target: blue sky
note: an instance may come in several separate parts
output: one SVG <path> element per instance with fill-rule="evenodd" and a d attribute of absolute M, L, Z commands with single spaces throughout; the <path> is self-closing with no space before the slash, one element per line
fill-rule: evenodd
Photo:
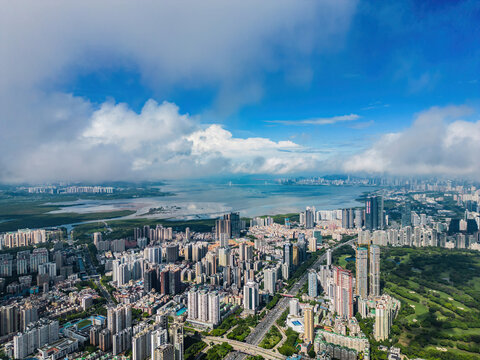
<path fill-rule="evenodd" d="M 10 89 L 15 82 L 15 99 L 9 91 L 8 103 L 23 101 L 24 115 L 12 110 L 5 113 L 3 118 L 23 117 L 28 125 L 33 112 L 43 114 L 36 107 L 44 101 L 48 110 L 59 106 L 63 115 L 59 129 L 69 130 L 78 146 L 76 153 L 87 150 L 106 157 L 91 171 L 94 179 L 103 179 L 102 166 L 118 161 L 109 157 L 117 150 L 107 146 L 120 146 L 130 139 L 122 133 L 116 138 L 91 131 L 107 125 L 128 129 L 117 106 L 130 113 L 132 124 L 141 123 L 144 104 L 153 99 L 160 109 L 164 101 L 177 106 L 176 116 L 189 116 L 184 133 L 178 133 L 187 143 L 172 145 L 165 157 L 152 155 L 161 144 L 141 143 L 134 149 L 123 149 L 130 157 L 128 177 L 152 177 L 161 177 L 169 166 L 176 167 L 170 160 L 181 153 L 180 168 L 191 168 L 185 157 L 190 157 L 197 172 L 179 171 L 177 177 L 202 175 L 206 172 L 291 174 L 335 171 L 346 171 L 394 173 L 393 167 L 408 169 L 404 159 L 381 148 L 390 133 L 402 135 L 415 127 L 422 114 L 436 114 L 430 126 L 441 128 L 437 142 L 443 142 L 452 123 L 464 120 L 477 125 L 480 88 L 480 6 L 478 1 L 344 1 L 293 2 L 286 0 L 256 6 L 248 1 L 241 5 L 233 1 L 231 7 L 214 1 L 202 7 L 186 0 L 183 7 L 168 4 L 157 7 L 148 1 L 138 10 L 120 3 L 117 20 L 107 19 L 109 8 L 97 8 L 94 2 L 85 7 L 60 6 L 39 15 L 28 30 L 17 30 L 15 25 L 31 24 L 34 11 L 13 6 L 2 32 L 25 44 L 25 48 L 5 40 L 5 47 L 12 55 L 4 69 L 14 68 L 3 85 Z M 442 158 L 429 159 L 434 163 L 420 163 L 415 173 L 422 175 L 453 172 L 468 176 L 477 164 L 467 163 L 463 169 L 452 168 L 451 153 L 455 150 L 444 145 Z M 353 158 L 360 159 L 373 153 L 386 166 L 379 168 L 367 165 L 350 168 L 343 165 Z M 89 180 L 81 173 L 55 167 L 37 180 L 49 179 L 52 175 L 69 179 Z M 4 181 L 25 181 L 27 170 L 8 165 Z M 247 145 L 257 150 L 241 158 L 235 151 Z M 64 152 L 60 149 L 35 160 L 36 164 Z M 291 166 L 295 159 L 308 153 L 310 158 L 299 166 Z M 49 128 L 39 126 L 31 135 L 43 136 Z M 34 55 L 31 62 L 15 58 L 30 52 Z M 474 152 L 475 135 L 466 139 L 463 134 L 458 138 L 472 144 Z M 349 121 L 325 121 L 343 116 L 352 117 Z M 122 177 L 122 171 L 111 168 L 112 177 Z M 261 147 L 252 146 L 256 138 L 264 139 Z M 206 134 L 212 137 L 200 144 L 191 139 L 203 139 Z M 149 18 L 149 12 L 158 12 L 160 19 Z M 77 165 L 87 166 L 86 153 Z M 36 147 L 52 149 L 46 143 L 37 143 Z M 449 106 L 462 107 L 462 111 L 449 111 Z M 124 169 L 126 164 L 119 160 L 117 166 Z M 80 20 L 68 21 L 74 13 Z M 144 122 L 144 126 L 155 126 L 155 122 Z M 8 155 L 0 163 L 10 164 Z M 281 158 L 282 152 L 296 155 Z M 51 29 L 42 29 L 53 21 Z M 216 148 L 209 145 L 219 139 Z M 230 147 L 230 136 L 235 144 Z"/>
<path fill-rule="evenodd" d="M 291 138 L 314 147 L 318 141 L 354 141 L 380 133 L 400 130 L 413 121 L 413 114 L 434 106 L 468 103 L 476 107 L 480 91 L 480 8 L 477 2 L 453 2 L 421 1 L 391 3 L 391 2 L 359 2 L 350 25 L 340 42 L 322 53 L 298 54 L 292 60 L 297 69 L 287 66 L 261 73 L 263 92 L 262 98 L 218 114 L 208 112 L 214 108 L 219 89 L 212 85 L 191 88 L 178 85 L 158 91 L 142 81 L 138 69 L 121 66 L 81 75 L 64 84 L 64 90 L 100 103 L 112 97 L 118 102 L 125 102 L 138 112 L 149 98 L 171 101 L 179 106 L 182 112 L 193 114 L 207 113 L 203 121 L 221 122 L 237 136 L 267 136 L 277 140 Z M 266 120 L 297 120 L 320 117 L 331 117 L 350 113 L 360 114 L 361 129 L 351 129 L 357 124 L 322 126 L 282 126 L 269 124 Z"/>

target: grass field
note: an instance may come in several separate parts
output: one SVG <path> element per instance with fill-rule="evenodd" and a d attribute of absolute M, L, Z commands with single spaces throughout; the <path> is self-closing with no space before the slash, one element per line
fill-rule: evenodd
<path fill-rule="evenodd" d="M 267 349 L 271 349 L 275 347 L 281 340 L 282 336 L 279 329 L 274 325 L 272 325 L 272 326 L 264 337 L 259 345 L 261 347 Z"/>
<path fill-rule="evenodd" d="M 480 279 L 480 256 L 479 252 L 434 248 L 382 248 L 382 283 L 384 291 L 402 301 L 402 308 L 392 327 L 392 341 L 385 344 L 393 344 L 401 347 L 403 353 L 412 358 L 418 357 L 426 359 L 480 359 Z"/>
<path fill-rule="evenodd" d="M 78 324 L 77 322 L 77 328 L 80 329 L 81 329 L 86 326 L 91 325 L 91 320 L 87 319 L 83 319 L 85 320 L 81 320 Z"/>

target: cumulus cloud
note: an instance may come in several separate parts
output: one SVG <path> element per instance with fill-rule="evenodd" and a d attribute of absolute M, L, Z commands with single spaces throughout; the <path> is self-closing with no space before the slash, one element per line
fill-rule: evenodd
<path fill-rule="evenodd" d="M 345 162 L 344 169 L 348 172 L 386 173 L 398 175 L 431 175 L 470 176 L 479 177 L 480 171 L 480 120 L 475 122 L 460 119 L 472 114 L 473 110 L 466 106 L 449 106 L 447 107 L 435 107 L 418 114 L 412 126 L 401 132 L 385 134 L 368 149 Z"/>
<path fill-rule="evenodd" d="M 150 99 L 139 113 L 134 112 L 125 104 L 105 103 L 87 119 L 85 128 L 76 136 L 61 140 L 57 138 L 46 141 L 29 153 L 24 153 L 6 167 L 1 176 L 0 181 L 16 182 L 25 179 L 38 182 L 64 180 L 99 181 L 114 179 L 133 180 L 156 179 L 168 179 L 189 176 L 201 176 L 225 173 L 276 173 L 281 174 L 299 171 L 311 170 L 323 160 L 319 153 L 305 154 L 308 149 L 290 141 L 274 141 L 262 137 L 238 138 L 218 124 L 202 125 L 199 118 L 180 113 L 179 108 L 174 104 L 166 102 L 160 104 Z"/>

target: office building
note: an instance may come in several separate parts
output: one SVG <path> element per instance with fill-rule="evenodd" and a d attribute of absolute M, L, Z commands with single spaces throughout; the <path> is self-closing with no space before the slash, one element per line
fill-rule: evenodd
<path fill-rule="evenodd" d="M 315 209 L 309 208 L 307 208 L 305 212 L 305 228 L 309 229 L 314 227 L 315 223 Z"/>
<path fill-rule="evenodd" d="M 244 304 L 244 309 L 247 311 L 251 312 L 255 312 L 257 309 L 259 305 L 259 293 L 258 284 L 253 281 L 249 281 L 245 284 L 244 289 L 244 300 L 243 298 Z"/>
<path fill-rule="evenodd" d="M 309 297 L 313 297 L 314 298 L 318 296 L 318 284 L 317 273 L 314 271 L 316 270 L 310 270 L 308 274 L 308 293 Z"/>
<path fill-rule="evenodd" d="M 383 197 L 379 195 L 371 196 L 367 197 L 365 204 L 365 227 L 369 230 L 382 230 L 384 227 L 384 208 Z"/>
<path fill-rule="evenodd" d="M 355 209 L 351 208 L 347 208 L 349 209 L 343 209 L 342 212 L 342 228 L 347 229 L 351 229 L 355 227 L 354 218 L 355 213 Z"/>

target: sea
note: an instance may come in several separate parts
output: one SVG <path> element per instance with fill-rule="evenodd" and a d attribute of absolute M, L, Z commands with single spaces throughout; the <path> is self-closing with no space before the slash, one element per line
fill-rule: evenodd
<path fill-rule="evenodd" d="M 136 213 L 117 219 L 148 218 L 158 218 L 182 220 L 213 218 L 225 213 L 234 211 L 239 212 L 242 217 L 249 217 L 293 213 L 297 213 L 303 210 L 308 206 L 313 206 L 318 210 L 330 210 L 363 205 L 357 200 L 362 194 L 375 191 L 377 187 L 360 185 L 285 185 L 274 182 L 263 181 L 253 181 L 246 183 L 200 181 L 196 182 L 180 182 L 176 181 L 159 186 L 161 190 L 173 194 L 168 196 L 152 197 L 142 197 L 127 199 L 101 200 L 80 200 L 61 203 L 62 207 L 52 213 L 72 212 L 81 213 L 122 210 L 130 210 Z"/>

